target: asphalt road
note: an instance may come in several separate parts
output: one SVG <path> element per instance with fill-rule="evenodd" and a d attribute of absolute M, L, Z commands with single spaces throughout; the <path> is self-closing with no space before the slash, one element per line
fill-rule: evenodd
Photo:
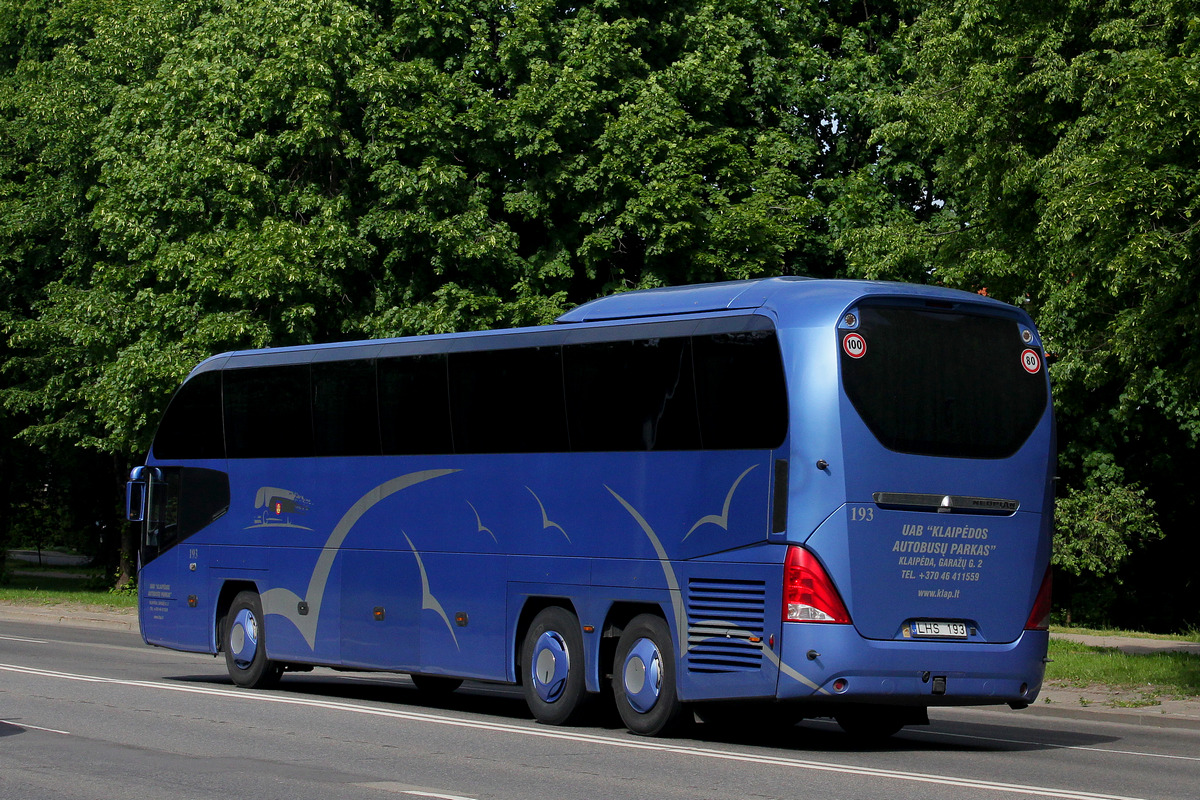
<path fill-rule="evenodd" d="M 472 683 L 442 701 L 429 699 L 403 677 L 322 670 L 285 677 L 282 688 L 265 693 L 237 689 L 227 680 L 222 660 L 146 647 L 131 633 L 0 621 L 0 798 L 10 800 L 142 797 L 158 800 L 225 797 L 329 800 L 333 798 L 494 798 L 506 800 L 674 800 L 678 798 L 823 798 L 950 799 L 1042 797 L 1088 800 L 1113 797 L 1194 800 L 1200 792 L 1200 731 L 1050 717 L 1008 710 L 934 709 L 929 727 L 908 729 L 881 747 L 854 746 L 832 723 L 810 720 L 782 734 L 725 731 L 697 724 L 686 737 L 653 740 L 632 736 L 600 716 L 591 728 L 556 728 L 536 724 L 513 689 Z"/>

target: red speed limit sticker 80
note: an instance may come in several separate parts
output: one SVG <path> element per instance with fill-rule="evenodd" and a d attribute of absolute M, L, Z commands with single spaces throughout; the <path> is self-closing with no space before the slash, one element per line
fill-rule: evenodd
<path fill-rule="evenodd" d="M 843 348 L 845 353 L 853 358 L 860 358 L 865 354 L 866 346 L 865 339 L 858 333 L 852 332 L 846 334 L 843 339 Z"/>
<path fill-rule="evenodd" d="M 1039 372 L 1041 367 L 1041 359 L 1038 353 L 1032 349 L 1025 349 L 1021 355 L 1022 365 L 1025 370 L 1031 374 L 1035 374 Z"/>

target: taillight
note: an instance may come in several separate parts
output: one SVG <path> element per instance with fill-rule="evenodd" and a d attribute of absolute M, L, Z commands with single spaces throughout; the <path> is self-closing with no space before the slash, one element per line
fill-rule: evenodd
<path fill-rule="evenodd" d="M 784 567 L 784 582 L 782 619 L 788 621 L 849 624 L 851 619 L 836 588 L 819 562 L 808 550 L 799 546 L 789 546 Z"/>
<path fill-rule="evenodd" d="M 1025 626 L 1025 630 L 1048 630 L 1051 612 L 1052 574 L 1051 568 L 1048 567 L 1034 603 L 1031 613 Z"/>

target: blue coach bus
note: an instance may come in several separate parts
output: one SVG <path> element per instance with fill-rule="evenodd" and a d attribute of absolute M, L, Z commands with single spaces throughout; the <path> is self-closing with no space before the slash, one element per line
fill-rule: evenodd
<path fill-rule="evenodd" d="M 587 303 L 542 327 L 225 353 L 200 363 L 173 397 L 145 464 L 130 475 L 128 516 L 141 527 L 139 607 L 142 636 L 151 645 L 224 655 L 232 680 L 243 687 L 271 687 L 284 672 L 318 665 L 406 673 L 424 690 L 453 690 L 464 678 L 520 685 L 533 716 L 550 725 L 572 722 L 588 696 L 610 692 L 629 730 L 655 736 L 698 711 L 702 719 L 829 716 L 851 733 L 882 736 L 927 720 L 929 706 L 1031 703 L 1041 689 L 1048 636 L 1054 435 L 1047 371 L 1038 332 L 1023 310 L 972 293 L 892 283 L 778 278 L 623 293 Z"/>

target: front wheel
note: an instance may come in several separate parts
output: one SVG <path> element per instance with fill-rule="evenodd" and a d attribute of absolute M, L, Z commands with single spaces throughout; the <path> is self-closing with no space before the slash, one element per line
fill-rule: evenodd
<path fill-rule="evenodd" d="M 561 607 L 549 607 L 538 613 L 527 632 L 522 649 L 521 666 L 523 673 L 522 687 L 527 704 L 536 719 L 544 724 L 563 725 L 574 719 L 585 693 L 584 676 L 583 640 L 579 622 L 573 613 Z"/>
<path fill-rule="evenodd" d="M 653 736 L 668 732 L 680 723 L 682 707 L 676 688 L 674 649 L 669 627 L 663 618 L 644 613 L 634 618 L 620 636 L 614 661 L 612 682 L 614 698 L 619 713 L 627 728 L 635 734 Z"/>
<path fill-rule="evenodd" d="M 261 600 L 257 592 L 243 591 L 236 595 L 227 615 L 224 627 L 223 646 L 228 671 L 233 682 L 240 687 L 261 689 L 270 688 L 277 684 L 283 671 L 283 665 L 268 659 L 265 646 Z"/>

